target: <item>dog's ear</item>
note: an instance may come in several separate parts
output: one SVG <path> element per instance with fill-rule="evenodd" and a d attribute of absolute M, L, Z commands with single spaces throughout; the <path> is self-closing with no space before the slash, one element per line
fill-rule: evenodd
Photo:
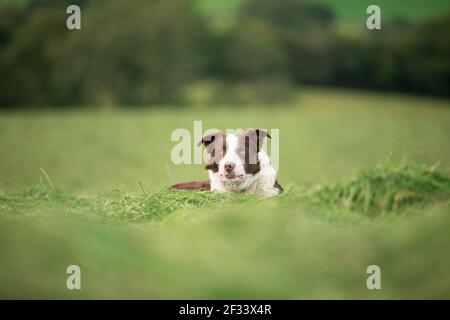
<path fill-rule="evenodd" d="M 204 135 L 198 145 L 199 146 L 203 144 L 205 146 L 206 150 L 211 156 L 205 168 L 212 171 L 217 172 L 218 170 L 218 164 L 224 156 L 226 152 L 226 137 L 224 133 L 220 131 L 216 131 L 206 135 Z"/>
<path fill-rule="evenodd" d="M 256 144 L 258 152 L 261 150 L 265 138 L 271 138 L 270 134 L 267 130 L 263 129 L 259 129 L 249 128 L 251 129 L 247 129 L 244 133 L 245 136 L 249 137 L 250 141 L 254 141 Z"/>
<path fill-rule="evenodd" d="M 223 143 L 224 141 L 225 134 L 221 131 L 217 130 L 217 131 L 211 133 L 203 136 L 201 140 L 197 145 L 198 146 L 204 145 L 209 153 L 214 149 L 214 145 L 218 144 L 219 143 Z"/>

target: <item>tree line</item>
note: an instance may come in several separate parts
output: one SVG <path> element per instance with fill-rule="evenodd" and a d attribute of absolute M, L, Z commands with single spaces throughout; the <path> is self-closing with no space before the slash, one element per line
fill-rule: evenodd
<path fill-rule="evenodd" d="M 107 104 L 130 105 L 174 105 L 184 103 L 186 87 L 200 79 L 213 79 L 227 88 L 220 98 L 233 102 L 229 89 L 241 86 L 253 88 L 254 98 L 264 101 L 288 97 L 289 89 L 298 85 L 333 86 L 413 93 L 448 97 L 450 80 L 450 14 L 420 23 L 406 21 L 384 22 L 382 30 L 355 33 L 339 31 L 333 9 L 315 2 L 298 0 L 250 0 L 238 11 L 231 27 L 222 29 L 211 28 L 207 17 L 198 12 L 193 2 L 188 0 L 75 1 L 33 0 L 22 6 L 0 5 L 0 108 L 52 106 L 58 107 Z M 70 4 L 78 4 L 82 9 L 82 30 L 67 31 L 65 7 Z"/>

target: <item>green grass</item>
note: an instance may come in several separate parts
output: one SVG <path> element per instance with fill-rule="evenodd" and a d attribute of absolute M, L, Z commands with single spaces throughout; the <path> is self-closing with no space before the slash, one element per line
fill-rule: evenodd
<path fill-rule="evenodd" d="M 47 183 L 21 192 L 0 194 L 0 245 L 2 285 L 0 297 L 7 298 L 277 298 L 449 298 L 450 286 L 447 271 L 450 266 L 448 229 L 450 225 L 448 211 L 450 196 L 450 177 L 427 167 L 407 165 L 397 166 L 384 164 L 364 171 L 348 181 L 307 191 L 289 187 L 285 193 L 275 199 L 262 199 L 250 196 L 161 189 L 134 195 L 118 191 L 97 197 L 84 197 L 59 191 Z M 381 265 L 383 275 L 383 290 L 375 293 L 365 288 L 365 268 L 371 264 Z M 65 289 L 65 267 L 75 263 L 82 268 L 82 290 L 76 293 Z M 379 200 L 390 194 L 395 200 L 400 195 L 403 200 L 396 205 L 380 206 Z M 361 191 L 349 191 L 349 188 L 364 190 L 364 204 L 359 203 Z M 405 202 L 403 194 L 423 194 Z"/>
<path fill-rule="evenodd" d="M 191 213 L 200 209 L 219 208 L 225 206 L 239 206 L 252 205 L 262 201 L 268 205 L 275 202 L 271 200 L 239 194 L 217 194 L 213 192 L 202 192 L 178 190 L 166 188 L 148 191 L 143 188 L 141 193 L 128 193 L 118 189 L 101 196 L 81 196 L 57 190 L 51 181 L 41 184 L 15 193 L 7 192 L 0 193 L 0 215 L 4 220 L 19 221 L 26 217 L 43 215 L 54 217 L 57 210 L 68 216 L 75 214 L 83 216 L 83 212 L 90 213 L 111 223 L 136 222 L 162 222 L 174 212 L 183 211 Z M 409 209 L 422 209 L 433 204 L 442 204 L 450 199 L 450 179 L 446 173 L 437 172 L 435 167 L 430 167 L 407 164 L 397 165 L 387 160 L 372 168 L 363 170 L 351 179 L 337 183 L 320 185 L 314 188 L 302 188 L 290 185 L 282 196 L 278 197 L 275 203 L 285 205 L 302 205 L 310 209 L 318 208 L 337 211 L 336 216 L 345 211 L 358 213 L 366 217 L 374 217 L 405 213 Z"/>
<path fill-rule="evenodd" d="M 0 298 L 303 298 L 387 298 L 450 298 L 450 237 L 448 232 L 450 225 L 450 151 L 448 147 L 450 112 L 448 100 L 346 91 L 304 89 L 293 104 L 277 107 L 217 108 L 202 106 L 190 109 L 76 110 L 68 111 L 2 112 L 0 118 Z M 280 181 L 287 191 L 279 197 L 268 199 L 240 195 L 187 192 L 165 188 L 171 183 L 207 177 L 201 165 L 172 165 L 169 152 L 175 143 L 169 140 L 174 128 L 192 128 L 194 120 L 204 120 L 203 129 L 260 127 L 280 129 Z M 66 267 L 73 264 L 80 265 L 82 272 L 82 291 L 66 290 Z M 368 290 L 366 268 L 372 264 L 380 265 L 382 273 L 382 290 Z"/>
<path fill-rule="evenodd" d="M 401 165 L 397 166 L 388 161 L 373 168 L 367 169 L 359 173 L 353 178 L 345 182 L 321 186 L 309 194 L 318 205 L 326 204 L 338 208 L 343 208 L 364 213 L 371 216 L 385 215 L 391 212 L 400 212 L 414 204 L 427 204 L 441 201 L 449 198 L 450 193 L 450 182 L 449 178 L 436 171 L 436 167 Z"/>
<path fill-rule="evenodd" d="M 417 163 L 432 165 L 441 160 L 441 168 L 448 168 L 450 164 L 450 152 L 448 145 L 450 111 L 448 100 L 342 91 L 305 89 L 300 94 L 298 101 L 286 106 L 261 108 L 255 105 L 244 108 L 211 108 L 206 106 L 195 109 L 157 108 L 150 110 L 92 110 L 17 112 L 0 114 L 0 189 L 14 190 L 39 183 L 41 175 L 40 168 L 44 168 L 55 184 L 64 190 L 72 190 L 81 194 L 102 193 L 117 189 L 135 192 L 140 191 L 139 180 L 147 187 L 163 187 L 177 182 L 208 178 L 202 165 L 173 165 L 169 153 L 176 143 L 170 140 L 171 132 L 178 127 L 193 131 L 193 120 L 203 120 L 203 130 L 210 128 L 242 128 L 253 127 L 274 128 L 280 130 L 280 180 L 282 184 L 315 185 L 321 182 L 333 181 L 353 175 L 357 170 L 373 166 L 392 151 L 398 157 L 404 156 Z M 192 138 L 191 149 L 193 153 L 197 142 Z"/>

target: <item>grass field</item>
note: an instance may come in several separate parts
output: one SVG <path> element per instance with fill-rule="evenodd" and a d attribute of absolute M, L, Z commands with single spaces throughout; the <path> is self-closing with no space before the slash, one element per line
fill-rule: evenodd
<path fill-rule="evenodd" d="M 450 298 L 450 237 L 449 233 L 450 165 L 450 103 L 446 100 L 357 92 L 310 89 L 301 91 L 298 101 L 286 106 L 211 109 L 207 107 L 177 109 L 87 110 L 0 113 L 0 298 L 338 298 Z M 164 188 L 170 183 L 207 177 L 201 165 L 172 165 L 169 152 L 176 142 L 170 141 L 170 133 L 177 128 L 193 129 L 193 120 L 203 120 L 203 129 L 257 127 L 280 130 L 280 181 L 287 191 L 277 198 L 264 200 L 252 197 L 171 191 Z M 74 263 L 82 269 L 82 290 L 66 290 L 66 268 Z M 382 290 L 368 290 L 366 268 L 373 264 L 380 265 L 382 274 Z"/>

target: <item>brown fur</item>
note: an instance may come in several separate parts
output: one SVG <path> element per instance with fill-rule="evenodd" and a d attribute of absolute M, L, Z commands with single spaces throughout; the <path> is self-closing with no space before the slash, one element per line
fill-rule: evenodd
<path fill-rule="evenodd" d="M 218 172 L 218 165 L 221 159 L 225 156 L 226 152 L 226 136 L 222 131 L 218 131 L 211 134 L 202 137 L 202 140 L 198 144 L 199 147 L 202 143 L 204 145 L 207 151 L 211 156 L 205 168 L 207 170 L 211 170 L 214 172 Z"/>
<path fill-rule="evenodd" d="M 171 186 L 171 188 L 177 189 L 188 190 L 205 191 L 209 191 L 210 189 L 210 184 L 209 180 L 207 181 L 195 181 L 182 183 L 176 184 Z"/>
<path fill-rule="evenodd" d="M 238 139 L 237 152 L 243 163 L 245 172 L 251 174 L 256 174 L 261 170 L 259 161 L 258 154 L 262 147 L 265 138 L 271 138 L 270 134 L 265 130 L 259 129 L 249 129 L 238 135 L 237 134 Z M 210 157 L 205 168 L 206 169 L 216 173 L 219 169 L 219 163 L 225 155 L 227 150 L 226 140 L 226 136 L 222 131 L 217 131 L 213 133 L 203 136 L 201 141 L 198 143 L 198 147 L 203 144 L 210 155 Z M 192 181 L 173 185 L 172 184 L 171 188 L 186 190 L 207 191 L 211 190 L 211 186 L 210 181 Z M 285 191 L 276 180 L 273 187 L 281 192 Z"/>
<path fill-rule="evenodd" d="M 239 141 L 238 146 L 238 153 L 240 156 L 244 165 L 245 172 L 252 174 L 257 174 L 260 170 L 260 164 L 258 158 L 258 152 L 261 150 L 263 143 L 265 137 L 271 138 L 270 134 L 266 130 L 256 129 L 248 129 L 238 136 Z"/>

